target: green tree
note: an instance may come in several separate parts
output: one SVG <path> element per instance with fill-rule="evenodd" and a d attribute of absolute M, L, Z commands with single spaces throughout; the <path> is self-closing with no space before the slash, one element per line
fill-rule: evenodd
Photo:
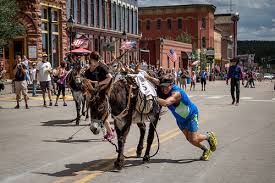
<path fill-rule="evenodd" d="M 192 42 L 192 37 L 186 33 L 182 33 L 182 34 L 176 37 L 176 41 L 183 42 L 183 43 L 187 43 L 191 44 Z"/>
<path fill-rule="evenodd" d="M 202 52 L 200 52 L 200 64 L 201 70 L 205 70 L 207 65 L 207 61 L 206 54 Z"/>
<path fill-rule="evenodd" d="M 17 14 L 19 10 L 15 0 L 0 0 L 0 47 L 2 47 L 6 45 L 10 39 L 14 38 L 14 37 L 23 35 L 25 34 L 25 30 L 23 26 L 20 24 L 19 24 L 17 20 L 18 20 Z"/>

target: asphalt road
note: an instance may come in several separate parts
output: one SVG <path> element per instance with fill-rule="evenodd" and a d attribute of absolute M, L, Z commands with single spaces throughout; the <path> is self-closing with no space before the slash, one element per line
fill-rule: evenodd
<path fill-rule="evenodd" d="M 175 121 L 169 112 L 162 116 L 158 126 L 158 130 L 160 137 L 160 152 L 148 163 L 144 165 L 140 159 L 127 159 L 125 168 L 119 172 L 113 170 L 113 163 L 116 156 L 115 150 L 109 143 L 102 140 L 102 134 L 94 137 L 87 127 L 81 131 L 70 141 L 65 140 L 84 125 L 90 122 L 82 120 L 81 126 L 77 127 L 69 121 L 75 117 L 74 105 L 72 101 L 68 101 L 68 107 L 61 106 L 44 108 L 40 97 L 30 100 L 31 109 L 27 110 L 23 108 L 18 110 L 13 109 L 15 103 L 12 96 L 0 96 L 0 182 L 29 183 L 87 183 L 91 182 L 104 183 L 108 182 L 127 183 L 149 183 L 208 182 L 250 182 L 260 182 L 271 183 L 275 182 L 275 92 L 273 88 L 273 83 L 267 82 L 257 83 L 257 88 L 241 88 L 241 100 L 239 106 L 232 106 L 229 89 L 224 82 L 216 81 L 207 85 L 207 91 L 202 93 L 197 85 L 197 91 L 187 92 L 193 102 L 199 107 L 200 113 L 199 126 L 202 133 L 210 130 L 216 132 L 218 139 L 218 147 L 208 161 L 199 161 L 202 151 L 191 145 L 187 142 L 182 134 L 177 128 Z M 134 155 L 139 136 L 137 127 L 133 124 L 126 145 L 126 155 Z M 155 140 L 151 153 L 155 152 L 157 145 Z"/>

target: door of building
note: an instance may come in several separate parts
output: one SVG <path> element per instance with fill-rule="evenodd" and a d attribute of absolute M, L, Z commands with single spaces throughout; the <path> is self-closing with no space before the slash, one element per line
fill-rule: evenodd
<path fill-rule="evenodd" d="M 12 73 L 13 67 L 16 63 L 15 64 L 16 56 L 19 55 L 21 56 L 21 59 L 25 53 L 24 40 L 24 38 L 20 38 L 18 39 L 14 39 L 12 42 L 10 49 L 10 54 L 9 65 L 10 73 L 9 71 L 10 75 L 9 78 L 13 78 Z"/>

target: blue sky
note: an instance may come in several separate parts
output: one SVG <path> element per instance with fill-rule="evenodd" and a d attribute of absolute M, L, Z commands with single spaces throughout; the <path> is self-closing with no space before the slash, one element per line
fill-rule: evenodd
<path fill-rule="evenodd" d="M 238 40 L 271 40 L 275 41 L 275 0 L 232 0 L 232 8 L 233 12 L 239 12 L 240 16 L 240 20 L 238 26 Z M 212 4 L 216 6 L 216 13 L 230 13 L 230 0 L 168 0 L 170 1 L 164 0 L 139 0 L 139 6 L 152 6 L 165 5 L 188 4 Z"/>

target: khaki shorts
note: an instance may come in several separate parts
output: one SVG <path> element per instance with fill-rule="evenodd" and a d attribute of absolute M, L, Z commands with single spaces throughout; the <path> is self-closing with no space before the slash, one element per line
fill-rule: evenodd
<path fill-rule="evenodd" d="M 20 99 L 21 97 L 21 91 L 23 95 L 26 96 L 27 96 L 28 89 L 27 86 L 27 81 L 15 81 L 15 91 L 17 99 Z"/>

